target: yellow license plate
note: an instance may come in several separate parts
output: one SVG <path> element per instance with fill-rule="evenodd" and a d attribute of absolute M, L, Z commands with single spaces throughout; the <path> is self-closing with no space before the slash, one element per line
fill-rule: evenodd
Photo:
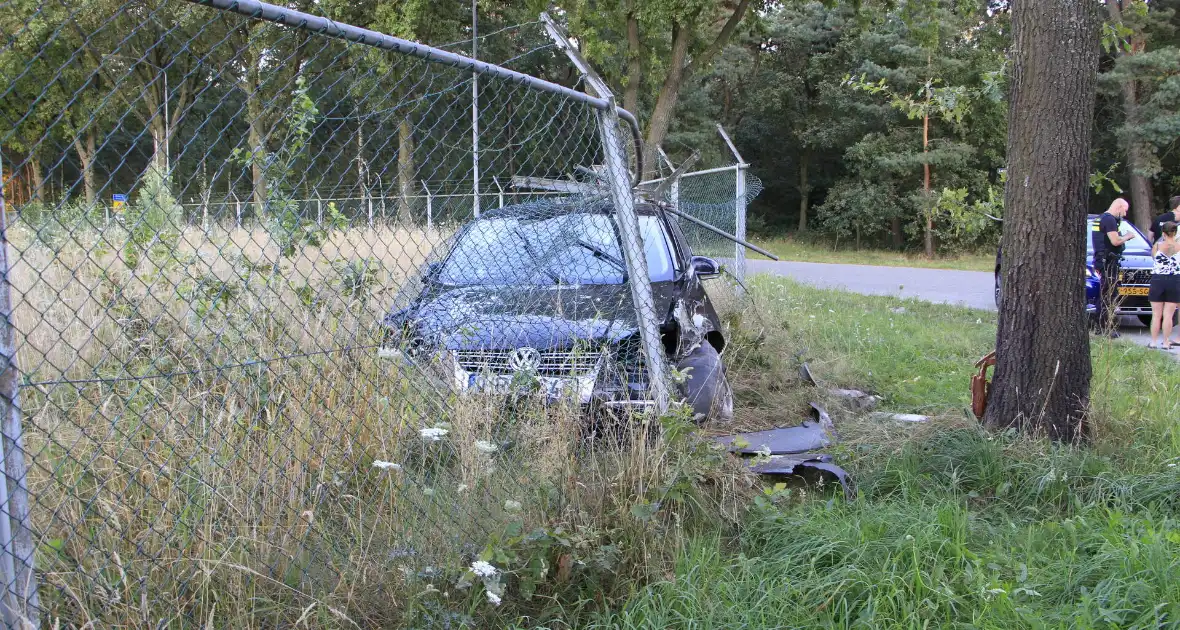
<path fill-rule="evenodd" d="M 1125 296 L 1147 296 L 1149 292 L 1149 287 L 1131 286 L 1133 287 L 1119 287 L 1119 294 Z"/>

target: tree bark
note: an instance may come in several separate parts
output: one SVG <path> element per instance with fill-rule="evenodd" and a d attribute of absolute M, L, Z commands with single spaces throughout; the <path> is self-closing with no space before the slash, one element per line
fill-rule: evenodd
<path fill-rule="evenodd" d="M 410 225 L 412 221 L 411 205 L 408 199 L 413 193 L 415 171 L 413 153 L 413 130 L 409 119 L 403 118 L 399 124 L 398 133 L 399 138 L 398 157 L 399 202 L 398 206 L 399 220 L 403 225 Z"/>
<path fill-rule="evenodd" d="M 85 201 L 88 208 L 92 208 L 95 204 L 96 198 L 96 190 L 93 163 L 96 151 L 96 140 L 93 128 L 88 128 L 84 136 L 84 141 L 75 134 L 73 140 L 74 147 L 82 167 Z"/>
<path fill-rule="evenodd" d="M 1005 300 L 1000 311 L 997 338 L 997 363 L 984 425 L 991 429 L 1014 427 L 1026 433 L 1042 434 L 1059 441 L 1079 442 L 1091 436 L 1087 417 L 1091 372 L 1086 313 L 1076 306 L 1084 301 L 1084 278 L 1077 270 L 1086 253 L 1084 241 L 1075 237 L 1076 226 L 1084 225 L 1087 211 L 1089 156 L 1097 84 L 1098 42 L 1096 6 L 1075 0 L 1014 0 L 1013 6 L 1012 89 L 1009 103 L 1008 164 L 1002 244 L 1002 288 L 1005 295 L 1022 298 Z"/>
<path fill-rule="evenodd" d="M 242 89 L 246 92 L 247 98 L 248 132 L 248 141 L 251 153 L 252 193 L 255 210 L 255 218 L 261 220 L 265 215 L 265 205 L 268 194 L 268 184 L 266 175 L 263 165 L 266 159 L 266 149 L 264 137 L 263 107 L 258 94 L 259 84 L 255 64 L 251 63 L 251 67 L 247 69 Z"/>
<path fill-rule="evenodd" d="M 638 111 L 640 86 L 642 80 L 641 47 L 638 18 L 636 12 L 636 0 L 628 0 L 627 9 L 627 36 L 628 44 L 627 53 L 628 57 L 627 76 L 627 84 L 625 88 L 623 103 L 623 108 L 635 115 Z"/>
<path fill-rule="evenodd" d="M 688 53 L 692 38 L 693 24 L 683 24 L 673 20 L 672 29 L 673 46 L 667 74 L 663 83 L 649 122 L 644 151 L 645 179 L 655 177 L 658 171 L 658 150 L 667 135 L 680 90 L 686 80 L 695 72 L 707 66 L 715 55 L 728 43 L 749 7 L 750 0 L 740 0 L 714 40 L 704 52 L 696 56 L 686 65 Z"/>
<path fill-rule="evenodd" d="M 1149 150 L 1143 143 L 1132 140 L 1123 142 L 1127 157 L 1131 199 L 1130 215 L 1132 222 L 1145 231 L 1149 229 L 1154 213 L 1152 206 L 1152 184 L 1150 178 L 1142 174 L 1149 163 Z M 1121 87 L 1123 95 L 1124 115 L 1127 126 L 1139 123 L 1138 90 L 1137 80 L 1124 81 Z M 1132 56 L 1143 52 L 1144 42 L 1142 33 L 1134 33 L 1131 38 L 1130 50 L 1120 50 L 1119 56 Z M 1106 5 L 1112 23 L 1123 24 L 1120 0 L 1106 0 Z"/>
<path fill-rule="evenodd" d="M 799 221 L 798 232 L 806 232 L 808 228 L 809 197 L 811 188 L 809 180 L 809 168 L 811 156 L 810 151 L 804 150 L 800 157 L 798 180 L 798 190 L 801 196 L 799 210 Z"/>
<path fill-rule="evenodd" d="M 901 220 L 899 217 L 893 217 L 890 221 L 890 230 L 893 249 L 900 250 L 904 247 L 904 235 Z"/>
<path fill-rule="evenodd" d="M 656 176 L 658 169 L 658 149 L 665 139 L 679 93 L 685 69 L 685 63 L 691 38 L 691 29 L 683 27 L 675 21 L 672 28 L 673 36 L 673 46 L 669 68 L 650 118 L 644 150 L 644 179 L 650 179 Z"/>
<path fill-rule="evenodd" d="M 44 182 L 41 162 L 39 156 L 35 152 L 30 152 L 27 163 L 27 168 L 31 178 L 31 188 L 29 196 L 29 201 L 42 201 L 44 198 Z"/>

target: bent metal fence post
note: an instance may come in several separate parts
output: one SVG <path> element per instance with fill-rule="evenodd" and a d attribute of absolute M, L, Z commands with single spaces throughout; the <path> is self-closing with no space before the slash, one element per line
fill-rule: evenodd
<path fill-rule="evenodd" d="M 481 55 L 508 60 L 497 65 L 257 0 L 116 0 L 102 3 L 8 3 L 0 13 L 0 343 L 4 478 L 0 486 L 0 567 L 5 627 L 379 627 L 406 620 L 408 600 L 461 624 L 472 605 L 493 606 L 512 594 L 497 573 L 468 568 L 504 534 L 547 525 L 606 488 L 573 470 L 576 462 L 595 456 L 591 440 L 634 409 L 665 408 L 668 397 L 644 248 L 660 225 L 633 208 L 636 120 L 609 99 L 536 78 L 557 75 L 547 64 L 564 62 L 544 35 L 502 29 L 479 40 Z M 573 191 L 513 190 L 500 209 L 470 193 L 506 181 L 567 180 L 588 175 Z M 478 154 L 469 140 L 478 119 Z"/>

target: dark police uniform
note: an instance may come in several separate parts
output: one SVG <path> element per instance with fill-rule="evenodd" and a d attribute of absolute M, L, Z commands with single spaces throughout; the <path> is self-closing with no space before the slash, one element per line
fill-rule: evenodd
<path fill-rule="evenodd" d="M 1176 213 L 1172 211 L 1168 211 L 1154 218 L 1151 224 L 1150 228 L 1153 238 L 1153 242 L 1162 239 L 1162 225 L 1167 222 L 1176 222 L 1180 223 L 1180 219 L 1177 220 Z"/>
<path fill-rule="evenodd" d="M 1097 304 L 1097 325 L 1100 331 L 1108 331 L 1112 322 L 1107 319 L 1115 317 L 1114 311 L 1117 307 L 1118 287 L 1121 270 L 1121 260 L 1125 245 L 1114 246 L 1107 234 L 1112 231 L 1118 233 L 1121 223 L 1121 219 L 1109 213 L 1103 213 L 1093 227 L 1091 235 L 1094 254 L 1093 263 L 1101 275 L 1099 298 Z"/>

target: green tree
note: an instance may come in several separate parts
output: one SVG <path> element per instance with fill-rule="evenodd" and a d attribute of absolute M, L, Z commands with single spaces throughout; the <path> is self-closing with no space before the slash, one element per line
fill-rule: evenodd
<path fill-rule="evenodd" d="M 571 32 L 583 44 L 584 54 L 603 71 L 604 78 L 614 86 L 622 86 L 624 105 L 636 109 L 646 124 L 644 163 L 648 176 L 655 175 L 659 151 L 673 122 L 677 104 L 683 89 L 691 80 L 705 71 L 730 41 L 749 12 L 753 0 L 664 0 L 652 2 L 627 1 L 622 3 L 602 0 L 573 0 L 564 7 L 569 11 Z"/>
<path fill-rule="evenodd" d="M 1084 278 L 1076 272 L 1086 249 L 1076 230 L 1085 223 L 1090 167 L 1090 145 L 1096 95 L 1099 49 L 1097 5 L 1066 0 L 1014 0 L 1013 86 L 1011 92 L 1003 251 L 1002 288 L 1005 295 L 1022 297 L 1002 301 L 997 332 L 995 375 L 984 423 L 991 429 L 1013 428 L 1063 441 L 1079 442 L 1091 435 L 1087 416 L 1092 371 L 1085 311 L 1076 307 L 1084 301 Z"/>
<path fill-rule="evenodd" d="M 1163 169 L 1159 156 L 1168 152 L 1180 137 L 1180 61 L 1180 55 L 1174 22 L 1175 7 L 1166 3 L 1137 0 L 1106 0 L 1108 19 L 1103 28 L 1103 44 L 1107 52 L 1115 56 L 1114 62 L 1101 76 L 1100 86 L 1109 94 L 1117 94 L 1121 100 L 1121 123 L 1114 132 L 1126 163 L 1130 182 L 1132 220 L 1142 228 L 1146 228 L 1154 214 L 1153 178 L 1160 176 Z"/>

